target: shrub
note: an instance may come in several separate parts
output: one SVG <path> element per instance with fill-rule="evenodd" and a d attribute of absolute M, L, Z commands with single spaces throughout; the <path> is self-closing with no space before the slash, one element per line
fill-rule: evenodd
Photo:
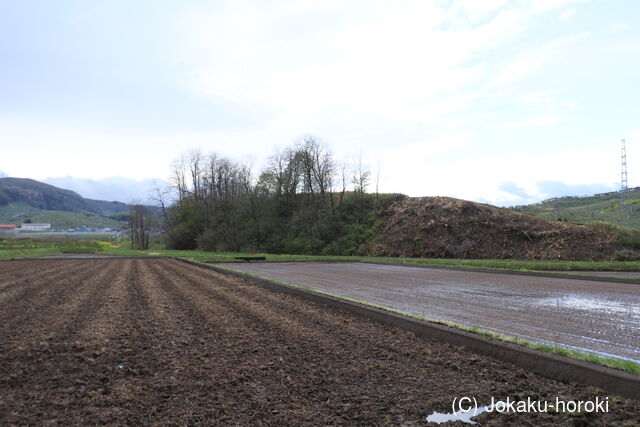
<path fill-rule="evenodd" d="M 640 259 L 640 257 L 637 253 L 630 250 L 624 249 L 617 251 L 614 254 L 614 260 L 617 261 L 636 261 Z"/>

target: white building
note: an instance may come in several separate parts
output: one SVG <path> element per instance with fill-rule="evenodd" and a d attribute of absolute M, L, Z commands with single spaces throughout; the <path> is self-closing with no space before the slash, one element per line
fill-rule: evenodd
<path fill-rule="evenodd" d="M 20 229 L 20 231 L 46 231 L 50 229 L 51 229 L 51 224 L 47 223 L 22 223 Z"/>

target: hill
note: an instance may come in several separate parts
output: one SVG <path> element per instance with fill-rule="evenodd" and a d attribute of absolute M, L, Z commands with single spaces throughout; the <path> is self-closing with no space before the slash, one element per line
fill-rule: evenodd
<path fill-rule="evenodd" d="M 433 197 L 411 198 L 407 197 L 390 203 L 382 212 L 378 229 L 368 246 L 370 254 L 378 256 L 465 258 L 486 259 L 490 258 L 588 260 L 621 259 L 637 258 L 640 254 L 631 242 L 624 244 L 619 231 L 612 227 L 600 225 L 582 226 L 547 220 L 534 216 L 488 205 L 445 197 Z"/>
<path fill-rule="evenodd" d="M 0 178 L 0 222 L 4 223 L 17 224 L 29 219 L 33 222 L 42 222 L 51 223 L 53 227 L 65 228 L 83 225 L 90 227 L 119 227 L 123 224 L 119 221 L 128 216 L 129 206 L 120 202 L 116 202 L 87 199 L 72 191 L 62 189 L 30 179 L 18 178 Z"/>
<path fill-rule="evenodd" d="M 588 196 L 552 198 L 535 204 L 515 207 L 515 211 L 534 215 L 549 220 L 556 220 L 579 225 L 584 225 L 600 221 L 622 227 L 628 227 L 634 229 L 640 229 L 640 188 L 633 188 L 624 193 L 618 192 L 604 193 Z M 624 195 L 624 205 L 627 209 L 629 219 L 628 224 L 619 206 Z"/>
<path fill-rule="evenodd" d="M 0 205 L 6 205 L 10 203 L 22 202 L 31 207 L 44 210 L 79 212 L 83 212 L 101 215 L 107 215 L 120 214 L 128 212 L 128 205 L 122 202 L 85 199 L 78 194 L 72 191 L 63 189 L 31 179 L 6 177 L 8 178 L 0 178 Z"/>

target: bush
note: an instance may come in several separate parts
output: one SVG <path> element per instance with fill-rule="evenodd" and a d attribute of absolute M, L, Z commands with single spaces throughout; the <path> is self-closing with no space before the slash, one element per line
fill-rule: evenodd
<path fill-rule="evenodd" d="M 640 259 L 640 256 L 635 252 L 625 249 L 621 249 L 623 250 L 616 251 L 614 254 L 614 260 L 617 261 L 636 261 Z"/>
<path fill-rule="evenodd" d="M 614 233 L 618 234 L 618 233 L 622 232 L 622 229 L 612 224 L 601 221 L 597 221 L 587 225 L 587 227 L 593 231 L 598 234 L 609 234 Z"/>
<path fill-rule="evenodd" d="M 177 223 L 167 234 L 167 247 L 171 249 L 188 250 L 196 249 L 198 232 L 185 223 Z"/>

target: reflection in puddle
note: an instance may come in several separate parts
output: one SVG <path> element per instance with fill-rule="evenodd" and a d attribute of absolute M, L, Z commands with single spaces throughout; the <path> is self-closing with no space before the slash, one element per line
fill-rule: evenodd
<path fill-rule="evenodd" d="M 573 295 L 567 295 L 561 297 L 539 299 L 538 304 L 550 307 L 564 308 L 573 309 L 593 311 L 601 311 L 614 314 L 624 313 L 627 314 L 640 315 L 640 307 L 626 304 L 620 301 L 614 301 L 610 300 Z"/>
<path fill-rule="evenodd" d="M 505 403 L 498 401 L 491 405 L 465 411 L 460 411 L 452 413 L 444 413 L 434 412 L 430 415 L 426 417 L 426 421 L 439 424 L 449 422 L 461 421 L 470 424 L 477 424 L 477 422 L 470 419 L 482 414 L 483 413 L 492 410 L 494 406 L 502 405 Z"/>

